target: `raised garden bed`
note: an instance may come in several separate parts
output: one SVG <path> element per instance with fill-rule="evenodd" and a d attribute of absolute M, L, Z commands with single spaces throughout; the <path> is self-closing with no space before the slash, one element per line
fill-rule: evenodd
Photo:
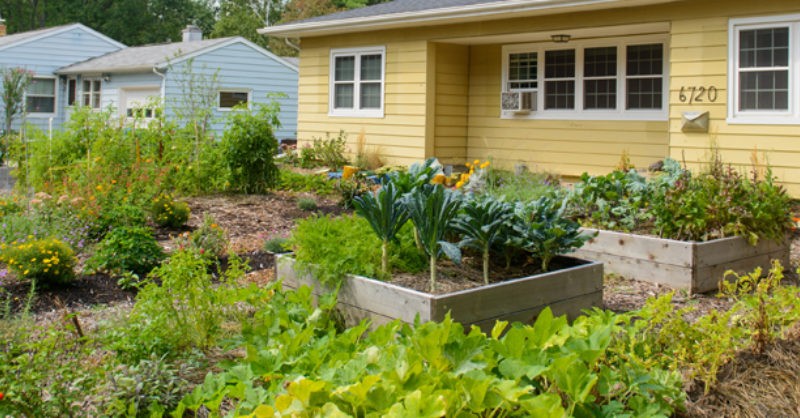
<path fill-rule="evenodd" d="M 347 325 L 351 325 L 369 317 L 374 327 L 397 319 L 412 324 L 417 317 L 422 321 L 441 321 L 449 311 L 454 320 L 468 326 L 473 324 L 488 332 L 497 320 L 517 321 L 530 323 L 544 307 L 549 306 L 556 315 L 566 314 L 572 319 L 584 309 L 602 305 L 603 278 L 603 267 L 601 263 L 582 260 L 569 257 L 558 257 L 554 263 L 563 263 L 567 266 L 559 270 L 533 276 L 515 279 L 471 289 L 437 295 L 416 291 L 366 277 L 349 275 L 344 279 L 338 295 L 338 304 Z M 330 288 L 322 285 L 309 274 L 300 274 L 295 268 L 295 261 L 290 255 L 277 255 L 276 260 L 276 277 L 283 281 L 284 287 L 295 288 L 305 285 L 311 287 L 315 295 L 331 292 Z"/>
<path fill-rule="evenodd" d="M 685 289 L 693 293 L 702 293 L 717 290 L 719 281 L 723 278 L 725 271 L 732 270 L 739 272 L 751 271 L 759 266 L 765 269 L 769 268 L 771 260 L 778 259 L 785 266 L 789 266 L 789 241 L 777 242 L 761 239 L 756 246 L 751 246 L 743 237 L 729 237 L 703 242 L 683 241 L 604 230 L 584 229 L 589 232 L 597 231 L 598 235 L 587 242 L 573 254 L 577 257 L 603 262 L 606 273 L 613 273 L 629 278 L 662 284 L 679 289 Z"/>

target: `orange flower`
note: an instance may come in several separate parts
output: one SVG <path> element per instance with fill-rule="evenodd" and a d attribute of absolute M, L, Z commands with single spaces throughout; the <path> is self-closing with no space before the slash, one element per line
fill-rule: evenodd
<path fill-rule="evenodd" d="M 342 178 L 346 180 L 352 178 L 354 174 L 358 172 L 359 171 L 357 167 L 347 165 L 343 167 L 343 171 Z"/>
<path fill-rule="evenodd" d="M 431 181 L 432 184 L 439 184 L 444 185 L 446 182 L 447 178 L 448 177 L 443 174 L 436 174 Z"/>

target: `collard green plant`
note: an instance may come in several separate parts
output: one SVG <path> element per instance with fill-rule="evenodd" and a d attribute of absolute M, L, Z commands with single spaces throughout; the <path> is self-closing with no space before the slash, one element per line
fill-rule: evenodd
<path fill-rule="evenodd" d="M 571 216 L 582 220 L 585 224 L 607 229 L 629 231 L 633 230 L 648 216 L 643 211 L 649 199 L 649 190 L 645 179 L 634 170 L 626 171 L 614 171 L 604 176 L 591 176 L 585 173 L 581 176 L 581 181 L 575 185 L 569 196 Z"/>
<path fill-rule="evenodd" d="M 222 145 L 224 158 L 230 171 L 230 187 L 234 190 L 249 194 L 254 193 L 264 193 L 278 184 L 280 174 L 273 158 L 277 151 L 278 143 L 273 132 L 274 128 L 280 126 L 278 116 L 280 109 L 276 100 L 269 105 L 258 105 L 256 111 L 251 111 L 245 106 L 238 106 L 229 118 L 223 138 Z"/>
<path fill-rule="evenodd" d="M 516 209 L 518 221 L 514 224 L 513 228 L 516 234 L 512 239 L 517 246 L 529 252 L 540 261 L 542 271 L 548 271 L 550 263 L 555 256 L 569 252 L 581 246 L 591 237 L 587 234 L 581 233 L 579 224 L 565 217 L 566 201 L 559 201 L 545 197 L 541 197 L 537 200 L 528 204 L 519 203 Z"/>
<path fill-rule="evenodd" d="M 411 192 L 414 188 L 429 184 L 438 175 L 443 174 L 441 163 L 435 158 L 430 158 L 421 163 L 415 163 L 410 166 L 407 171 L 393 171 L 388 174 L 390 182 L 394 183 L 395 187 L 403 194 Z"/>
<path fill-rule="evenodd" d="M 436 262 L 441 255 L 445 255 L 456 263 L 460 262 L 461 252 L 458 246 L 446 240 L 447 236 L 453 231 L 452 224 L 461 206 L 461 194 L 438 185 L 424 184 L 415 188 L 409 193 L 405 195 L 404 200 L 409 216 L 416 230 L 422 246 L 429 259 L 430 279 L 430 291 L 434 292 L 436 288 L 436 279 L 437 275 Z"/>
<path fill-rule="evenodd" d="M 384 185 L 374 193 L 367 193 L 354 199 L 353 203 L 357 213 L 369 222 L 371 227 L 382 243 L 381 270 L 385 276 L 390 277 L 391 273 L 389 262 L 389 242 L 396 240 L 396 235 L 408 220 L 408 214 L 398 189 L 391 182 Z"/>
<path fill-rule="evenodd" d="M 454 230 L 461 234 L 462 238 L 459 244 L 460 247 L 469 247 L 477 250 L 482 254 L 483 273 L 484 283 L 489 284 L 490 251 L 492 247 L 505 246 L 510 237 L 511 225 L 515 215 L 513 205 L 490 197 L 479 198 L 472 196 L 465 200 L 461 212 L 455 219 L 453 223 Z"/>

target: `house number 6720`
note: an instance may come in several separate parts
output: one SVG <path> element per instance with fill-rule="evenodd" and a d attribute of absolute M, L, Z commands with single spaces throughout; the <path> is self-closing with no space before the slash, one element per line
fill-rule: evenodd
<path fill-rule="evenodd" d="M 716 87 L 712 85 L 707 87 L 703 86 L 683 86 L 680 88 L 679 97 L 680 102 L 692 104 L 698 102 L 715 102 L 718 97 L 718 91 Z"/>

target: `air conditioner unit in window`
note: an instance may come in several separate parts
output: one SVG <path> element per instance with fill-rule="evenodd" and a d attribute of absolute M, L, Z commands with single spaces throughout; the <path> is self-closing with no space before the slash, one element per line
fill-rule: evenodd
<path fill-rule="evenodd" d="M 505 92 L 501 93 L 501 106 L 502 110 L 521 114 L 528 113 L 536 109 L 536 92 L 526 91 L 528 92 Z"/>

